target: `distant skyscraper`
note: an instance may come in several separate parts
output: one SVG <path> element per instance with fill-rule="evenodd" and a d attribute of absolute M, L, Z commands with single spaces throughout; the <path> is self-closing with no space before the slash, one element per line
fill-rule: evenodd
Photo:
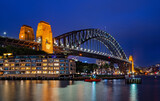
<path fill-rule="evenodd" d="M 25 25 L 23 25 L 20 30 L 19 37 L 19 39 L 25 40 L 34 41 L 35 40 L 33 28 L 29 26 Z"/>
<path fill-rule="evenodd" d="M 52 34 L 51 25 L 50 27 L 49 23 L 43 21 L 39 21 L 41 22 L 38 24 L 36 35 L 36 40 L 37 42 L 42 44 L 42 50 L 48 53 L 52 54 L 53 52 L 53 43 Z"/>

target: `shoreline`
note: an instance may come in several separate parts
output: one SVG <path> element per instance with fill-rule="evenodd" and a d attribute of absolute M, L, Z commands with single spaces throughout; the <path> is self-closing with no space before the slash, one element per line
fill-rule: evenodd
<path fill-rule="evenodd" d="M 83 77 L 84 76 L 74 77 L 63 75 L 63 77 L 59 75 L 2 75 L 4 76 L 0 76 L 0 80 L 83 80 L 91 78 L 89 76 Z M 112 76 L 97 76 L 97 78 L 99 78 L 103 80 L 104 79 L 125 79 L 125 76 L 123 75 L 115 75 L 117 76 L 114 75 Z"/>

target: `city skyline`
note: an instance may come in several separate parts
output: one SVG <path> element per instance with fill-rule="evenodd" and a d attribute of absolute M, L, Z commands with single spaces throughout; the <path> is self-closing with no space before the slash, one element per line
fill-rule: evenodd
<path fill-rule="evenodd" d="M 0 36 L 3 32 L 7 32 L 7 36 L 17 38 L 20 30 L 20 27 L 24 24 L 33 27 L 34 33 L 35 34 L 37 29 L 37 25 L 39 21 L 43 20 L 50 23 L 52 27 L 53 37 L 75 30 L 87 28 L 99 28 L 105 30 L 117 39 L 120 44 L 127 55 L 133 55 L 136 64 L 140 66 L 146 66 L 155 64 L 159 63 L 160 59 L 159 46 L 158 48 L 160 42 L 158 38 L 160 37 L 159 32 L 160 32 L 159 25 L 160 19 L 159 21 L 160 12 L 159 14 L 160 7 L 158 7 L 158 0 L 154 1 L 149 1 L 144 0 L 140 1 L 136 0 L 137 1 L 126 1 L 128 0 L 120 1 L 110 1 L 102 0 L 99 3 L 97 0 L 87 1 L 82 0 L 80 1 L 75 1 L 71 0 L 67 1 L 58 1 L 60 2 L 54 1 L 45 2 L 39 1 L 32 1 L 24 3 L 24 5 L 21 5 L 22 1 L 15 1 L 0 1 L 2 5 L 0 10 L 2 15 L 0 18 L 1 23 L 0 26 Z M 47 5 L 49 6 L 42 6 Z"/>

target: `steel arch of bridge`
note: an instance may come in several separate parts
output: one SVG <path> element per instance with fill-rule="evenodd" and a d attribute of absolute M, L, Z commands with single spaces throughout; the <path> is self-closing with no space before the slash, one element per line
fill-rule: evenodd
<path fill-rule="evenodd" d="M 118 58 L 128 60 L 126 56 L 126 55 L 123 50 L 119 44 L 115 39 L 114 37 L 113 37 L 108 33 L 99 29 L 81 29 L 83 30 L 79 30 L 66 33 L 61 35 L 54 38 L 54 46 L 56 46 L 64 48 L 79 49 L 80 45 L 88 41 L 88 40 L 95 39 L 102 43 L 107 47 L 105 48 L 108 48 L 113 56 Z"/>

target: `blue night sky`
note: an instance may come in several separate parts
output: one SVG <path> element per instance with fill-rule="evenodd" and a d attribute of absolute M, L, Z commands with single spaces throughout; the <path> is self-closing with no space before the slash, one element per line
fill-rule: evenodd
<path fill-rule="evenodd" d="M 99 28 L 105 30 L 106 25 L 106 31 L 112 35 L 120 44 L 124 50 L 127 56 L 133 55 L 135 60 L 136 65 L 143 66 L 148 66 L 156 63 L 160 63 L 160 21 L 160 0 L 0 0 L 0 34 L 1 36 L 5 30 L 7 32 L 7 36 L 17 38 L 19 33 L 20 27 L 24 24 L 31 26 L 36 33 L 37 25 L 41 20 L 51 23 L 52 28 L 53 36 L 57 36 L 66 32 L 87 28 Z"/>

